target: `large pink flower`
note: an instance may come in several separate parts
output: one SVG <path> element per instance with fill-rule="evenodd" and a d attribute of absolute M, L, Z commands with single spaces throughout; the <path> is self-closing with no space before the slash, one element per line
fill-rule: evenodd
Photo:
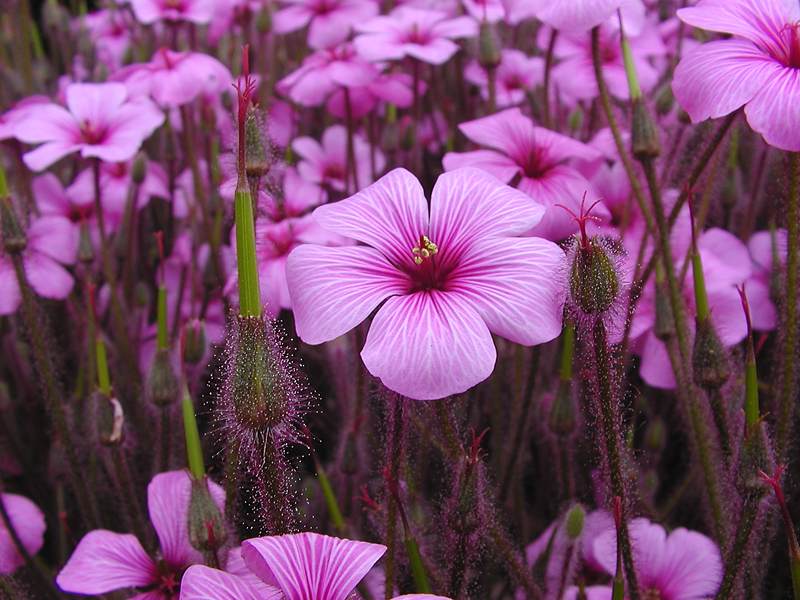
<path fill-rule="evenodd" d="M 372 0 L 283 0 L 286 7 L 276 12 L 273 17 L 274 29 L 276 33 L 286 33 L 297 30 L 309 25 L 308 44 L 315 49 L 327 48 L 340 43 L 347 39 L 353 26 L 371 18 L 378 14 L 378 5 Z"/>
<path fill-rule="evenodd" d="M 77 255 L 79 237 L 77 231 L 69 220 L 60 216 L 43 216 L 31 222 L 27 232 L 27 246 L 23 253 L 23 265 L 27 281 L 36 293 L 43 297 L 53 299 L 64 299 L 71 293 L 74 283 L 72 276 L 62 265 L 75 263 Z M 17 277 L 11 257 L 0 250 L 0 315 L 13 314 L 17 309 L 21 301 L 21 295 Z"/>
<path fill-rule="evenodd" d="M 370 60 L 377 61 L 402 59 L 406 56 L 435 65 L 443 64 L 460 49 L 453 39 L 473 36 L 477 34 L 477 22 L 469 17 L 450 18 L 447 13 L 404 6 L 399 6 L 390 15 L 377 17 L 356 27 L 362 34 L 355 38 L 355 45 L 361 55 Z"/>
<path fill-rule="evenodd" d="M 277 536 L 270 536 L 246 540 L 242 545 L 242 557 L 246 566 L 255 577 L 245 578 L 200 565 L 194 566 L 187 571 L 182 584 L 180 600 L 344 600 L 350 596 L 358 584 L 387 550 L 383 545 L 344 539 L 309 532 Z M 429 594 L 413 594 L 398 597 L 393 600 L 449 600 L 442 597 Z"/>
<path fill-rule="evenodd" d="M 25 164 L 34 171 L 43 170 L 68 154 L 79 151 L 84 158 L 94 157 L 108 162 L 120 162 L 130 160 L 139 149 L 143 141 L 153 133 L 164 121 L 164 115 L 152 102 L 144 98 L 129 99 L 125 86 L 119 83 L 103 83 L 99 84 L 69 84 L 65 90 L 67 108 L 54 104 L 38 105 L 35 111 L 29 111 L 17 125 L 15 132 L 17 138 L 26 143 L 43 143 L 38 148 L 23 155 Z"/>
<path fill-rule="evenodd" d="M 207 24 L 214 13 L 215 5 L 214 0 L 130 0 L 131 7 L 137 19 L 144 24 L 151 24 L 161 21 L 186 21 L 196 24 Z"/>
<path fill-rule="evenodd" d="M 797 76 L 800 65 L 800 4 L 786 0 L 701 0 L 696 6 L 678 10 L 679 17 L 690 25 L 712 31 L 730 33 L 732 38 L 712 41 L 696 48 L 684 55 L 675 72 L 673 86 L 675 97 L 694 122 L 726 115 L 743 106 L 748 122 L 753 129 L 762 135 L 767 143 L 783 150 L 800 151 L 800 82 Z"/>
<path fill-rule="evenodd" d="M 10 493 L 1 493 L 0 499 L 9 517 L 12 527 L 29 555 L 35 555 L 43 545 L 46 526 L 44 514 L 32 501 L 23 496 Z M 26 562 L 23 558 L 4 523 L 0 522 L 0 574 L 9 575 Z"/>
<path fill-rule="evenodd" d="M 592 190 L 590 184 L 579 171 L 568 164 L 571 159 L 590 161 L 599 160 L 601 155 L 598 151 L 578 141 L 547 129 L 538 127 L 516 107 L 486 117 L 460 124 L 459 128 L 471 141 L 491 149 L 460 153 L 452 152 L 445 155 L 443 163 L 447 171 L 471 165 L 485 170 L 504 182 L 509 182 L 519 176 L 517 187 L 533 198 L 528 202 L 541 203 L 547 207 L 546 214 L 533 230 L 532 234 L 556 241 L 564 238 L 577 231 L 577 225 L 571 215 L 557 204 L 566 206 L 578 215 L 583 195 Z M 599 216 L 606 216 L 605 208 L 600 204 L 594 212 Z"/>
<path fill-rule="evenodd" d="M 288 258 L 287 273 L 298 333 L 306 343 L 317 344 L 334 339 L 355 327 L 376 310 L 361 356 L 368 370 L 389 388 L 413 399 L 435 399 L 463 392 L 490 376 L 497 356 L 491 333 L 528 346 L 551 340 L 561 332 L 563 289 L 560 276 L 564 255 L 556 245 L 543 239 L 514 237 L 530 230 L 542 218 L 545 208 L 481 170 L 465 169 L 442 175 L 433 189 L 430 211 L 419 181 L 405 169 L 396 169 L 351 198 L 318 208 L 313 214 L 326 229 L 362 242 L 364 246 L 331 248 L 315 245 L 300 245 Z"/>
<path fill-rule="evenodd" d="M 148 485 L 148 508 L 151 521 L 158 537 L 161 553 L 157 558 L 151 557 L 134 535 L 104 530 L 94 530 L 85 535 L 56 579 L 57 586 L 64 592 L 89 595 L 102 594 L 124 588 L 139 588 L 143 592 L 134 598 L 141 600 L 173 600 L 177 598 L 182 574 L 188 566 L 204 562 L 202 555 L 190 545 L 188 531 L 188 512 L 192 481 L 187 470 L 158 473 Z M 209 480 L 209 490 L 216 504 L 224 513 L 224 490 Z"/>

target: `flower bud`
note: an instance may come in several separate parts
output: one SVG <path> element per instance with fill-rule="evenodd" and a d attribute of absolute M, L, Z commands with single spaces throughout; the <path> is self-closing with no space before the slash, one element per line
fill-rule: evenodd
<path fill-rule="evenodd" d="M 268 348 L 264 321 L 258 317 L 237 317 L 238 336 L 235 342 L 236 346 L 232 357 L 231 390 L 236 418 L 242 426 L 251 429 L 261 430 L 274 427 L 283 421 L 287 411 L 287 399 L 280 386 L 280 375 L 274 364 Z"/>
<path fill-rule="evenodd" d="M 215 552 L 223 546 L 227 538 L 227 533 L 222 513 L 212 497 L 206 479 L 198 480 L 192 479 L 188 515 L 188 532 L 191 545 L 197 550 L 204 553 L 209 552 Z"/>
<path fill-rule="evenodd" d="M 78 259 L 83 263 L 90 263 L 94 261 L 95 255 L 90 234 L 89 235 L 88 225 L 84 222 L 80 224 L 79 233 Z"/>
<path fill-rule="evenodd" d="M 185 325 L 184 331 L 183 354 L 183 359 L 186 363 L 193 364 L 198 364 L 202 359 L 205 354 L 206 348 L 206 338 L 204 322 L 198 319 L 193 319 Z"/>
<path fill-rule="evenodd" d="M 132 181 L 137 185 L 141 185 L 144 181 L 147 173 L 148 162 L 146 153 L 140 151 L 134 158 L 131 174 Z"/>
<path fill-rule="evenodd" d="M 468 535 L 476 531 L 480 523 L 479 518 L 477 479 L 474 468 L 467 468 L 463 473 L 458 484 L 459 487 L 452 512 L 449 516 L 449 523 L 452 529 L 456 532 L 463 535 Z"/>
<path fill-rule="evenodd" d="M 254 177 L 258 178 L 262 177 L 268 173 L 270 168 L 270 157 L 267 150 L 268 145 L 264 137 L 258 113 L 252 105 L 248 109 L 247 116 L 245 122 L 245 142 L 246 146 L 245 155 L 245 170 L 248 178 Z"/>
<path fill-rule="evenodd" d="M 496 29 L 494 25 L 484 20 L 480 23 L 478 62 L 486 70 L 494 69 L 500 64 L 501 60 L 500 46 L 498 42 Z"/>
<path fill-rule="evenodd" d="M 659 116 L 665 116 L 671 112 L 675 104 L 675 100 L 671 85 L 664 85 L 656 98 L 656 111 Z"/>
<path fill-rule="evenodd" d="M 148 396 L 153 403 L 161 407 L 165 407 L 174 402 L 178 397 L 180 389 L 179 381 L 172 364 L 169 349 L 157 349 L 147 381 Z"/>
<path fill-rule="evenodd" d="M 568 537 L 572 540 L 578 539 L 583 532 L 586 514 L 584 509 L 581 504 L 575 503 L 569 510 L 565 519 L 565 529 Z"/>
<path fill-rule="evenodd" d="M 661 149 L 656 126 L 643 99 L 639 98 L 633 102 L 632 126 L 631 145 L 632 153 L 638 160 L 653 159 L 660 155 Z"/>
<path fill-rule="evenodd" d="M 570 291 L 573 302 L 583 313 L 593 315 L 605 312 L 612 306 L 618 296 L 620 284 L 615 265 L 600 241 L 596 237 L 591 239 L 584 239 L 576 252 L 570 275 Z"/>
<path fill-rule="evenodd" d="M 697 320 L 697 330 L 694 342 L 692 362 L 694 380 L 697 384 L 706 389 L 720 389 L 729 378 L 730 374 L 726 351 L 710 319 Z"/>
<path fill-rule="evenodd" d="M 97 438 L 100 443 L 105 446 L 116 446 L 122 443 L 123 439 L 124 414 L 121 404 L 115 397 L 107 395 L 101 392 L 97 392 L 92 395 L 95 411 L 95 423 Z"/>

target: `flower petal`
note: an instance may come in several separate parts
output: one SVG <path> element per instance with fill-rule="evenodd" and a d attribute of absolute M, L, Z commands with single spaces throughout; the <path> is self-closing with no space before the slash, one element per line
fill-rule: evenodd
<path fill-rule="evenodd" d="M 411 249 L 418 245 L 420 237 L 428 232 L 428 208 L 422 187 L 416 177 L 405 169 L 397 168 L 360 192 L 342 201 L 322 206 L 313 211 L 314 216 L 323 227 L 338 234 L 360 241 L 378 250 L 393 264 L 404 264 L 411 260 Z"/>
<path fill-rule="evenodd" d="M 382 545 L 343 539 L 308 532 L 304 533 L 264 537 L 247 540 L 242 544 L 242 555 L 248 567 L 266 581 L 275 580 L 288 600 L 345 600 L 372 567 L 386 551 L 386 547 Z"/>
<path fill-rule="evenodd" d="M 247 581 L 235 575 L 201 565 L 193 565 L 185 572 L 181 581 L 180 600 L 280 600 L 282 595 L 279 589 L 273 588 L 270 594 L 265 594 L 263 590 L 258 590 L 251 587 Z"/>
<path fill-rule="evenodd" d="M 17 309 L 21 301 L 21 295 L 15 270 L 9 257 L 5 256 L 0 256 L 0 315 L 6 315 L 13 314 Z"/>
<path fill-rule="evenodd" d="M 743 37 L 755 43 L 774 43 L 774 37 L 778 37 L 783 27 L 800 19 L 800 7 L 792 0 L 759 0 L 755 2 L 751 0 L 703 0 L 695 6 L 679 9 L 676 14 L 684 22 L 695 27 L 722 33 L 729 33 Z"/>
<path fill-rule="evenodd" d="M 775 68 L 772 77 L 766 82 L 759 92 L 745 107 L 745 112 L 748 122 L 753 129 L 762 135 L 767 144 L 788 151 L 800 151 L 800 98 L 800 80 L 798 68 Z"/>
<path fill-rule="evenodd" d="M 478 150 L 467 152 L 448 152 L 443 158 L 443 165 L 446 171 L 452 171 L 460 168 L 469 167 L 479 168 L 491 174 L 504 183 L 509 183 L 520 170 L 519 165 L 505 155 L 492 150 Z"/>
<path fill-rule="evenodd" d="M 456 293 L 429 291 L 389 299 L 374 317 L 361 355 L 366 368 L 388 388 L 412 399 L 425 400 L 438 399 L 463 392 L 490 376 L 496 360 L 496 352 L 489 330 L 469 300 Z"/>
<path fill-rule="evenodd" d="M 345 333 L 360 323 L 384 300 L 392 295 L 404 293 L 408 288 L 408 281 L 399 271 L 389 264 L 376 249 L 364 247 L 328 247 L 306 244 L 294 249 L 287 259 L 286 276 L 298 334 L 306 343 L 317 344 L 331 340 Z"/>
<path fill-rule="evenodd" d="M 47 298 L 60 300 L 66 298 L 72 290 L 74 283 L 72 276 L 61 265 L 51 258 L 41 253 L 31 252 L 24 256 L 24 262 L 26 278 L 38 295 Z"/>
<path fill-rule="evenodd" d="M 714 597 L 723 578 L 723 565 L 718 547 L 711 539 L 700 533 L 680 528 L 671 532 L 667 539 L 661 560 L 658 582 L 662 597 L 689 599 Z"/>
<path fill-rule="evenodd" d="M 61 591 L 80 594 L 101 594 L 119 589 L 131 587 L 144 587 L 156 581 L 156 566 L 135 536 L 131 534 L 121 534 L 105 530 L 94 530 L 84 536 L 55 580 Z"/>
<path fill-rule="evenodd" d="M 12 526 L 29 555 L 36 555 L 43 545 L 46 526 L 44 515 L 37 505 L 24 496 L 10 493 L 2 493 L 0 498 L 7 512 Z M 0 525 L 0 574 L 8 575 L 12 573 L 26 561 L 20 554 L 5 525 Z"/>
<path fill-rule="evenodd" d="M 768 82 L 786 70 L 752 44 L 741 39 L 716 40 L 697 47 L 685 54 L 676 69 L 672 86 L 677 101 L 695 122 L 727 115 L 752 100 Z"/>
<path fill-rule="evenodd" d="M 565 253 L 555 244 L 540 238 L 495 238 L 480 240 L 466 252 L 452 277 L 451 290 L 468 299 L 492 332 L 517 343 L 528 345 L 540 344 L 552 340 L 561 333 L 565 289 L 564 280 Z"/>

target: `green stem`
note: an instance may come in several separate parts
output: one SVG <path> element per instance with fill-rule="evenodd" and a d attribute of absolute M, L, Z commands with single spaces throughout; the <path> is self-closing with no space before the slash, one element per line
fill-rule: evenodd
<path fill-rule="evenodd" d="M 734 587 L 737 577 L 742 572 L 742 562 L 746 553 L 746 548 L 758 514 L 759 502 L 759 497 L 751 495 L 747 498 L 737 527 L 737 531 L 734 543 L 725 565 L 725 570 L 722 583 L 715 600 L 727 600 L 733 596 Z"/>
<path fill-rule="evenodd" d="M 318 479 L 328 510 L 330 516 L 337 533 L 344 535 L 346 531 L 346 525 L 335 494 L 329 479 L 324 469 L 315 456 L 315 465 Z"/>
<path fill-rule="evenodd" d="M 188 387 L 184 384 L 182 403 L 182 411 L 186 448 L 187 460 L 190 472 L 196 481 L 200 481 L 205 475 L 205 469 L 200 436 L 195 414 L 194 407 Z"/>
<path fill-rule="evenodd" d="M 157 347 L 161 350 L 167 350 L 169 347 L 169 338 L 167 320 L 167 291 L 164 284 L 158 286 L 157 297 Z"/>
<path fill-rule="evenodd" d="M 256 256 L 255 232 L 252 208 L 252 200 L 245 181 L 241 181 L 237 188 L 235 195 L 235 211 L 237 258 L 240 316 L 249 317 L 261 317 L 261 305 L 259 279 Z"/>

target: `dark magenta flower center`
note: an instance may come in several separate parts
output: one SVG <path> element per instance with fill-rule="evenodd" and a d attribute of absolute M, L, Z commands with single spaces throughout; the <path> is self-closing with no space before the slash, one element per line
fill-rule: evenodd
<path fill-rule="evenodd" d="M 779 33 L 780 37 L 776 44 L 768 44 L 766 49 L 769 54 L 785 66 L 800 69 L 800 23 L 796 23 L 786 24 Z"/>
<path fill-rule="evenodd" d="M 408 275 L 411 281 L 410 292 L 434 290 L 446 290 L 449 274 L 453 271 L 455 265 L 452 260 L 443 260 L 439 253 L 439 246 L 426 235 L 420 235 L 418 242 L 410 251 L 411 262 L 402 264 L 400 268 Z"/>
<path fill-rule="evenodd" d="M 531 179 L 538 179 L 542 177 L 549 171 L 552 166 L 548 159 L 545 151 L 541 148 L 537 148 L 523 156 L 515 158 L 515 162 L 520 166 L 525 176 Z"/>
<path fill-rule="evenodd" d="M 107 131 L 106 127 L 96 124 L 91 123 L 86 119 L 81 126 L 80 130 L 81 134 L 81 141 L 90 145 L 94 145 L 102 143 L 106 137 Z"/>
<path fill-rule="evenodd" d="M 406 35 L 404 41 L 405 43 L 421 45 L 426 45 L 430 43 L 432 39 L 430 32 L 425 30 L 421 29 L 419 25 L 415 23 L 411 29 Z"/>
<path fill-rule="evenodd" d="M 313 9 L 315 15 L 319 16 L 323 16 L 328 14 L 339 8 L 339 4 L 338 0 L 319 0 L 316 4 Z"/>

